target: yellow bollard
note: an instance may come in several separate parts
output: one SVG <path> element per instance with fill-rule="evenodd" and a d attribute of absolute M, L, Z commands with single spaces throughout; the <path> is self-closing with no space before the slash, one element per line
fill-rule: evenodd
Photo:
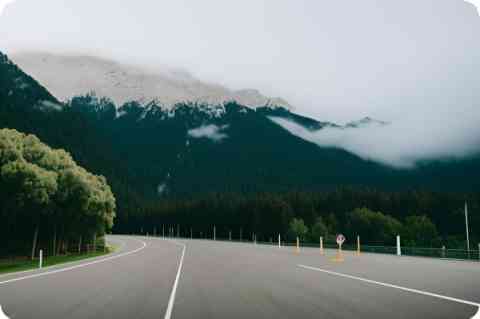
<path fill-rule="evenodd" d="M 332 261 L 337 262 L 343 262 L 344 260 L 342 249 L 341 245 L 339 245 L 339 248 L 338 248 L 336 256 L 332 259 Z"/>
<path fill-rule="evenodd" d="M 300 251 L 299 236 L 298 238 L 297 236 L 296 245 L 296 253 L 299 254 L 300 252 Z"/>

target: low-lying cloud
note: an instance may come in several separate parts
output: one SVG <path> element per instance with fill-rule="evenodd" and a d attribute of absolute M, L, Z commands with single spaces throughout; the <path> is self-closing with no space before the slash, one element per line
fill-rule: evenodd
<path fill-rule="evenodd" d="M 461 117 L 456 117 L 452 114 L 450 121 L 438 121 L 433 118 L 429 121 L 425 121 L 426 117 L 412 118 L 386 125 L 373 125 L 357 128 L 326 128 L 316 131 L 312 131 L 296 123 L 283 118 L 271 117 L 270 119 L 294 135 L 323 147 L 335 147 L 343 149 L 355 154 L 364 159 L 374 161 L 398 168 L 414 168 L 419 161 L 434 160 L 446 160 L 459 159 L 480 153 L 480 136 L 475 121 L 466 121 Z"/>
<path fill-rule="evenodd" d="M 229 126 L 227 125 L 218 126 L 214 124 L 210 124 L 208 125 L 203 125 L 197 128 L 191 129 L 188 132 L 188 136 L 192 137 L 193 138 L 206 138 L 211 140 L 215 142 L 220 142 L 224 139 L 228 138 L 227 134 L 222 131 L 226 130 Z"/>

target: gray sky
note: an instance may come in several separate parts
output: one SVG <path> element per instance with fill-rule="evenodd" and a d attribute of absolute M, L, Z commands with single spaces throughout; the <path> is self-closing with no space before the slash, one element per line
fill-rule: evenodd
<path fill-rule="evenodd" d="M 426 142 L 444 150 L 456 149 L 452 143 L 468 144 L 468 150 L 472 148 L 472 133 L 480 137 L 480 109 L 478 105 L 480 98 L 480 18 L 474 6 L 461 0 L 371 0 L 346 1 L 300 0 L 245 0 L 239 1 L 209 0 L 18 0 L 6 8 L 0 19 L 0 49 L 9 52 L 22 49 L 91 53 L 134 63 L 167 65 L 184 68 L 203 80 L 212 81 L 236 89 L 248 87 L 260 89 L 266 95 L 285 97 L 301 113 L 323 120 L 342 122 L 369 116 L 401 124 L 403 129 L 429 136 L 429 140 L 410 147 L 420 150 Z M 384 133 L 401 139 L 402 129 Z M 385 142 L 372 137 L 371 145 Z M 401 144 L 408 149 L 409 136 Z M 446 136 L 439 139 L 438 131 Z"/>

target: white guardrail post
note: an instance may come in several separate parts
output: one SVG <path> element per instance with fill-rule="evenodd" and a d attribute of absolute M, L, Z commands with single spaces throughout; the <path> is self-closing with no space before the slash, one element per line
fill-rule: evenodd
<path fill-rule="evenodd" d="M 281 248 L 281 236 L 282 235 L 278 234 L 278 247 Z M 480 243 L 479 246 L 480 248 Z"/>
<path fill-rule="evenodd" d="M 320 236 L 320 254 L 323 255 L 324 253 L 323 238 L 324 237 Z"/>
<path fill-rule="evenodd" d="M 396 238 L 397 254 L 399 256 L 401 256 L 401 248 L 400 241 L 400 237 L 398 234 Z"/>
<path fill-rule="evenodd" d="M 43 266 L 43 251 L 44 250 L 40 249 L 39 254 L 39 268 L 41 269 Z"/>

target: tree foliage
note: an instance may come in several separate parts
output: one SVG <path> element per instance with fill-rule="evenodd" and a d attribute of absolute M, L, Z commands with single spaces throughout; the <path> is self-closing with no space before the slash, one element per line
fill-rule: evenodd
<path fill-rule="evenodd" d="M 305 237 L 309 231 L 307 227 L 302 219 L 293 218 L 289 225 L 289 237 L 293 239 L 298 237 L 301 241 L 305 240 Z"/>
<path fill-rule="evenodd" d="M 26 135 L 15 130 L 1 129 L 0 135 L 0 216 L 2 221 L 0 228 L 2 240 L 9 243 L 0 249 L 0 255 L 15 254 L 25 251 L 32 239 L 40 231 L 40 244 L 47 253 L 54 254 L 53 247 L 59 247 L 65 246 L 70 242 L 79 240 L 79 236 L 83 236 L 85 244 L 94 235 L 101 235 L 113 226 L 116 207 L 114 196 L 104 177 L 93 175 L 75 163 L 69 154 L 62 150 L 54 150 L 44 144 L 34 135 Z M 33 239 L 35 249 L 37 238 Z"/>

